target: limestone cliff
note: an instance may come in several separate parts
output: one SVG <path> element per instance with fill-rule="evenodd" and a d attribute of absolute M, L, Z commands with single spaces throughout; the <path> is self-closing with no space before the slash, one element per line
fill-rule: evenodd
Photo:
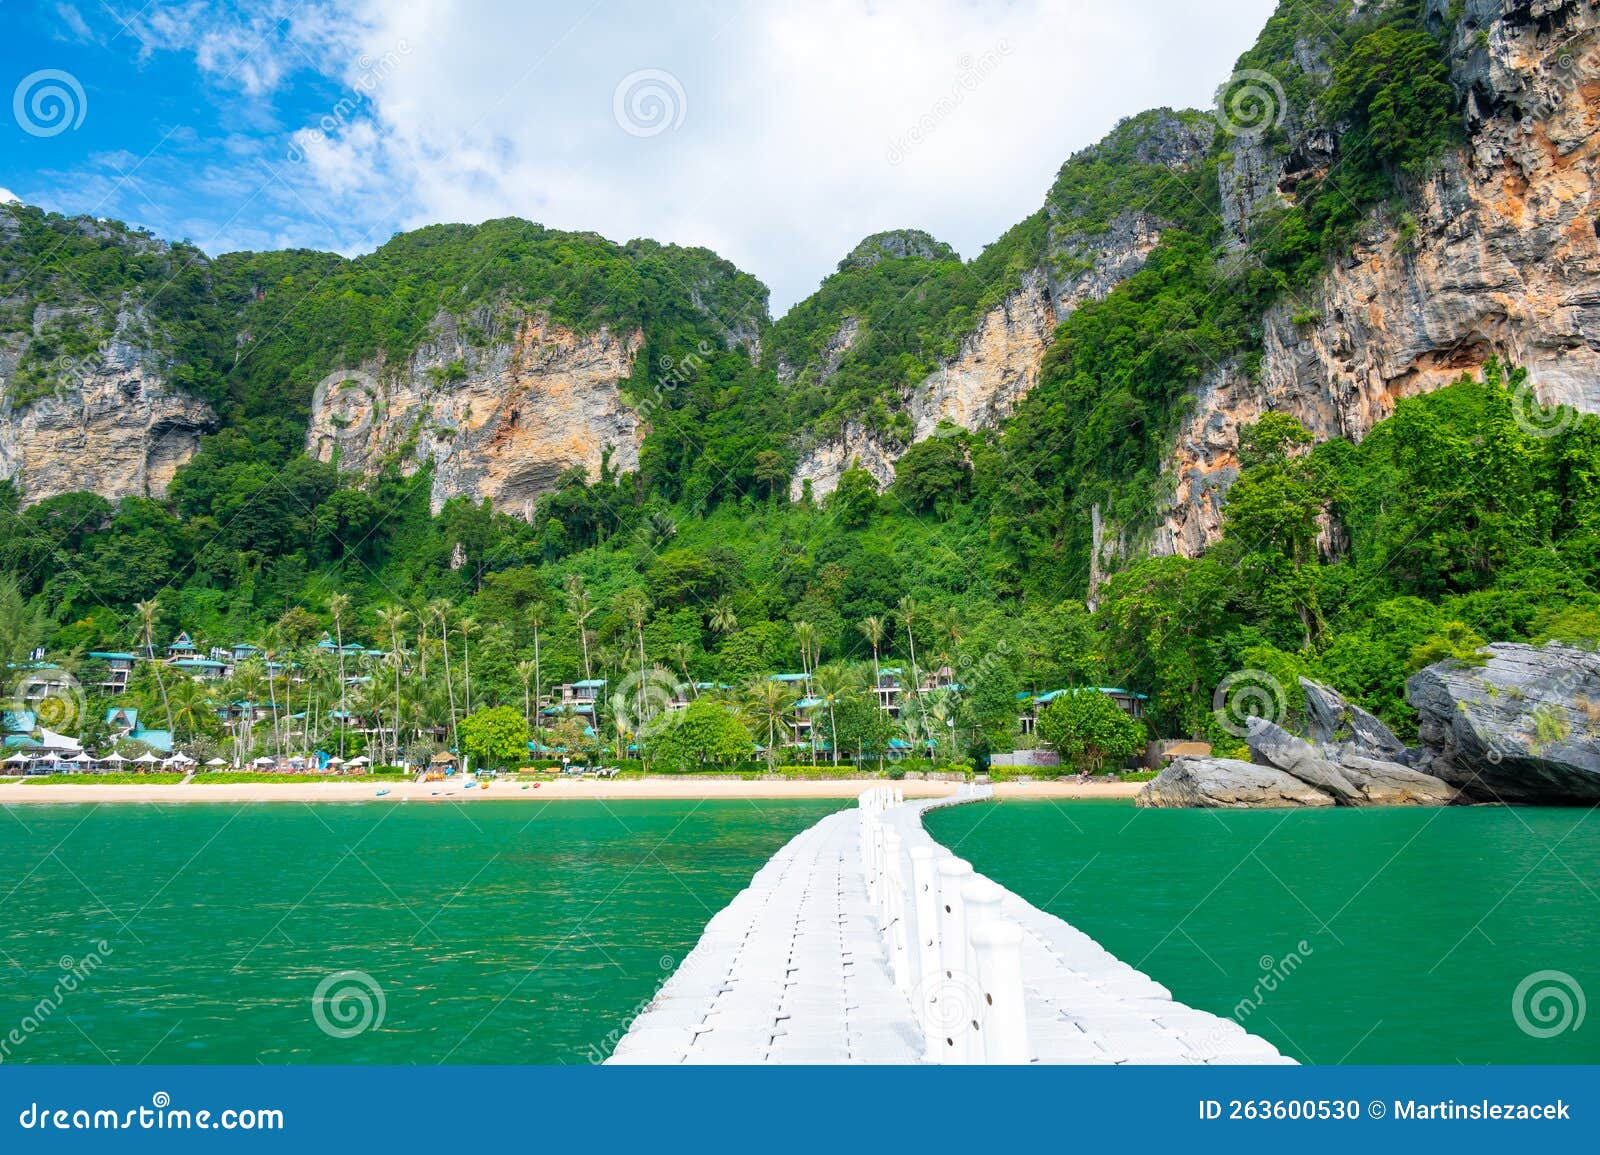
<path fill-rule="evenodd" d="M 1183 173 L 1204 160 L 1215 131 L 1211 121 L 1160 109 L 1126 121 L 1104 140 L 1068 159 L 1043 209 L 1043 244 L 1032 254 L 1032 265 L 1007 284 L 999 302 L 981 313 L 971 331 L 962 335 L 955 353 L 891 403 L 909 419 L 909 437 L 891 437 L 857 421 L 846 422 L 838 435 L 804 447 L 791 484 L 791 497 L 798 499 L 808 485 L 818 499 L 831 492 L 853 463 L 869 471 L 882 486 L 892 481 L 894 464 L 908 446 L 933 435 L 942 423 L 973 431 L 997 428 L 1038 382 L 1043 359 L 1059 322 L 1087 301 L 1101 299 L 1142 268 L 1165 226 L 1146 193 L 1129 191 L 1120 203 L 1084 203 L 1072 194 L 1074 174 L 1106 164 L 1110 155 L 1129 172 Z M 840 265 L 868 266 L 884 256 L 949 257 L 951 250 L 920 231 L 904 230 L 867 238 Z M 809 379 L 824 380 L 835 371 L 859 338 L 859 323 L 848 317 L 822 349 Z M 778 364 L 779 377 L 789 381 L 803 375 L 803 368 Z"/>
<path fill-rule="evenodd" d="M 1237 472 L 1237 429 L 1269 409 L 1293 414 L 1319 437 L 1361 438 L 1403 398 L 1442 386 L 1497 356 L 1528 368 L 1532 395 L 1521 400 L 1535 421 L 1539 404 L 1563 403 L 1600 413 L 1600 226 L 1596 182 L 1600 145 L 1600 5 L 1593 0 L 1539 0 L 1501 6 L 1498 0 L 1473 0 L 1462 7 L 1453 35 L 1453 78 L 1466 97 L 1469 145 L 1411 191 L 1402 214 L 1390 209 L 1372 214 L 1354 251 L 1333 266 L 1311 298 L 1279 304 L 1265 317 L 1263 358 L 1257 375 L 1221 366 L 1198 389 L 1166 466 L 1174 499 L 1152 543 L 1156 552 L 1198 553 L 1218 535 L 1222 498 Z M 1292 198 L 1300 167 L 1325 144 L 1320 136 L 1294 147 L 1235 209 L 1247 219 L 1264 198 Z M 1449 4 L 1429 3 L 1432 19 L 1445 20 Z"/>
<path fill-rule="evenodd" d="M 1010 414 L 1016 402 L 1037 383 L 1040 365 L 1056 321 L 1047 278 L 1036 272 L 1025 277 L 1022 286 L 982 316 L 977 328 L 962 341 L 957 355 L 921 381 L 902 402 L 914 430 L 911 443 L 898 444 L 855 422 L 847 422 L 840 434 L 813 447 L 803 457 L 791 483 L 791 498 L 798 500 L 809 482 L 813 497 L 822 498 L 835 488 L 843 471 L 854 467 L 868 470 L 881 486 L 893 481 L 895 462 L 909 444 L 932 436 L 942 422 L 973 430 L 997 425 Z M 832 353 L 835 362 L 849 346 L 845 343 L 842 350 Z M 855 331 L 853 327 L 846 331 L 853 342 Z"/>
<path fill-rule="evenodd" d="M 579 465 L 595 479 L 606 456 L 616 470 L 636 470 L 640 445 L 647 430 L 638 412 L 624 400 L 618 382 L 630 377 L 643 336 L 638 330 L 617 334 L 604 327 L 584 334 L 535 316 L 497 316 L 485 309 L 471 317 L 472 329 L 487 335 L 487 343 L 467 343 L 461 319 L 440 313 L 428 338 L 403 365 L 368 364 L 357 370 L 330 374 L 316 389 L 307 436 L 307 453 L 345 469 L 372 473 L 392 459 L 408 474 L 428 464 L 433 468 L 431 504 L 435 512 L 451 497 L 488 498 L 503 512 L 531 518 L 536 498 L 553 490 L 562 472 Z"/>
<path fill-rule="evenodd" d="M 114 501 L 127 496 L 161 497 L 176 471 L 197 452 L 201 434 L 216 427 L 217 417 L 206 403 L 169 385 L 165 357 L 152 350 L 142 315 L 135 309 L 121 311 L 111 325 L 111 336 L 92 353 L 79 357 L 58 357 L 42 366 L 28 364 L 30 342 L 61 317 L 61 310 L 34 309 L 32 333 L 14 334 L 0 345 L 0 479 L 10 478 L 26 505 L 68 492 L 88 490 Z M 95 310 L 79 310 L 83 322 Z"/>

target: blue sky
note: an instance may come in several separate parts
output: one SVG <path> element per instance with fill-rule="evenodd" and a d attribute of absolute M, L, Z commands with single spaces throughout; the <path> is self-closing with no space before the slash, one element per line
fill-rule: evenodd
<path fill-rule="evenodd" d="M 1052 0 L 837 0 L 655 3 L 399 0 L 182 0 L 145 3 L 0 0 L 0 94 L 12 97 L 0 118 L 0 192 L 58 211 L 114 217 L 217 251 L 305 246 L 359 254 L 406 227 L 518 214 L 556 227 L 709 246 L 770 284 L 776 312 L 808 293 L 862 235 L 888 227 L 924 227 L 969 256 L 1038 206 L 1060 162 L 1125 116 L 1158 104 L 1204 106 L 1272 9 L 1274 0 Z"/>

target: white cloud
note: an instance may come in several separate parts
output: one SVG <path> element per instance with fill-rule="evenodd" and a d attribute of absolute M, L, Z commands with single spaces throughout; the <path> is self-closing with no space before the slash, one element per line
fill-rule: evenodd
<path fill-rule="evenodd" d="M 554 227 L 709 246 L 769 283 L 777 312 L 809 292 L 863 234 L 896 226 L 924 227 L 969 257 L 1038 207 L 1062 160 L 1102 136 L 1118 119 L 1156 105 L 1203 106 L 1274 7 L 1274 0 L 1125 0 L 1115 5 L 1034 0 L 979 4 L 964 0 L 781 0 L 770 4 L 569 4 L 482 0 L 468 13 L 446 0 L 348 0 L 340 10 L 275 1 L 251 15 L 205 21 L 186 7 L 162 6 L 139 23 L 142 44 L 190 50 L 216 84 L 263 97 L 289 83 L 310 58 L 345 87 L 346 103 L 298 129 L 288 159 L 269 159 L 281 185 L 273 207 L 325 233 L 320 243 L 346 251 L 371 249 L 395 228 L 520 214 Z M 682 125 L 651 135 L 629 134 L 613 118 L 614 93 L 623 78 L 644 69 L 669 72 L 683 93 Z M 226 230 L 230 238 L 286 229 L 245 214 Z"/>
<path fill-rule="evenodd" d="M 0 187 L 0 204 L 11 203 L 20 203 L 20 199 L 7 188 Z"/>

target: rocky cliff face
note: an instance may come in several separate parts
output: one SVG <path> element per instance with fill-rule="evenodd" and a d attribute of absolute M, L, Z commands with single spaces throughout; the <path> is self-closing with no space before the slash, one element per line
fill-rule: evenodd
<path fill-rule="evenodd" d="M 902 401 L 915 429 L 911 444 L 933 435 L 943 422 L 973 430 L 996 425 L 1011 413 L 1017 401 L 1037 384 L 1040 366 L 1056 321 L 1048 279 L 1037 271 L 1025 277 L 1020 287 L 982 317 L 976 329 L 961 343 L 958 354 L 917 384 Z M 907 446 L 884 439 L 862 425 L 847 422 L 840 435 L 815 446 L 802 458 L 791 483 L 791 498 L 799 500 L 809 480 L 812 496 L 820 499 L 836 488 L 841 474 L 852 467 L 868 470 L 882 487 L 893 480 L 895 463 Z M 848 346 L 847 342 L 830 342 L 835 364 Z M 840 331 L 853 342 L 853 326 Z"/>
<path fill-rule="evenodd" d="M 316 389 L 307 436 L 307 453 L 345 469 L 372 473 L 392 459 L 408 474 L 427 464 L 433 468 L 431 503 L 436 513 L 450 497 L 490 498 L 497 510 L 530 518 L 538 496 L 553 490 L 562 472 L 579 465 L 596 478 L 606 455 L 617 470 L 634 470 L 646 428 L 638 413 L 623 399 L 617 383 L 630 376 L 643 337 L 640 331 L 580 333 L 538 318 L 496 316 L 486 309 L 470 319 L 489 338 L 486 345 L 467 345 L 458 319 L 444 313 L 435 319 L 431 336 L 402 366 L 372 364 L 352 372 L 331 374 Z"/>
<path fill-rule="evenodd" d="M 897 400 L 913 425 L 910 439 L 902 442 L 885 438 L 857 423 L 847 423 L 838 436 L 806 448 L 791 482 L 791 497 L 798 499 L 809 483 L 813 497 L 823 498 L 837 486 L 840 475 L 854 463 L 885 485 L 893 480 L 893 465 L 910 445 L 925 439 L 946 423 L 974 431 L 998 426 L 1038 382 L 1043 359 L 1059 323 L 1085 302 L 1103 298 L 1140 269 L 1160 240 L 1164 222 L 1146 208 L 1147 194 L 1102 221 L 1100 204 L 1061 203 L 1054 189 L 1044 208 L 1045 240 L 1034 267 L 1020 276 L 1001 302 L 983 314 L 953 356 Z M 1184 171 L 1204 160 L 1216 130 L 1212 122 L 1159 109 L 1121 125 L 1110 137 L 1070 158 L 1062 170 L 1101 164 L 1107 151 L 1116 150 L 1121 163 L 1166 174 Z M 903 230 L 868 237 L 840 265 L 867 265 L 884 256 L 951 256 L 951 250 L 920 231 Z M 831 373 L 858 336 L 854 324 L 846 324 L 824 350 L 824 363 L 812 372 Z M 801 368 L 779 365 L 780 376 L 793 380 Z M 1085 226 L 1084 210 L 1095 212 L 1097 224 Z"/>
<path fill-rule="evenodd" d="M 1174 496 L 1152 548 L 1194 556 L 1218 536 L 1222 498 L 1237 472 L 1237 430 L 1270 409 L 1292 414 L 1320 438 L 1362 438 L 1400 399 L 1443 386 L 1495 356 L 1528 368 L 1532 395 L 1521 400 L 1532 421 L 1541 420 L 1536 406 L 1561 402 L 1585 411 L 1600 412 L 1600 223 L 1596 181 L 1600 142 L 1600 6 L 1593 0 L 1546 0 L 1502 6 L 1498 0 L 1473 0 L 1465 5 L 1454 34 L 1454 80 L 1466 94 L 1470 147 L 1452 157 L 1410 196 L 1405 215 L 1384 211 L 1372 216 L 1356 249 L 1332 268 L 1313 297 L 1279 304 L 1265 319 L 1264 355 L 1256 378 L 1224 366 L 1203 382 L 1166 465 Z M 1263 177 L 1263 156 L 1241 148 L 1224 178 L 1236 220 L 1247 220 L 1270 198 L 1291 198 L 1302 173 L 1328 154 L 1325 133 L 1305 137 Z M 1445 20 L 1450 5 L 1430 2 L 1433 20 Z"/>
<path fill-rule="evenodd" d="M 117 316 L 109 339 L 88 357 L 59 359 L 30 374 L 39 378 L 23 394 L 18 372 L 27 355 L 27 339 L 0 345 L 0 478 L 10 478 L 27 505 L 59 494 L 87 490 L 114 501 L 127 496 L 161 497 L 178 468 L 196 454 L 201 434 L 215 428 L 218 418 L 207 404 L 168 385 L 164 360 L 145 343 L 143 319 L 135 309 Z M 34 335 L 56 319 L 50 309 L 34 309 Z"/>

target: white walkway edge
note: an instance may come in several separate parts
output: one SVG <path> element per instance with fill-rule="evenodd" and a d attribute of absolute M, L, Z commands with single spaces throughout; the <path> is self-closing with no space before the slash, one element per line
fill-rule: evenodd
<path fill-rule="evenodd" d="M 896 986 L 891 967 L 891 942 L 872 900 L 861 848 L 862 812 L 850 809 L 826 817 L 781 848 L 732 902 L 711 919 L 698 943 L 622 1038 L 608 1062 L 648 1064 L 921 1063 L 926 1049 L 917 1008 L 928 991 L 925 983 L 907 993 Z M 1118 959 L 1081 931 L 1001 889 L 998 914 L 1021 930 L 1021 965 L 1027 1053 L 1035 1063 L 1290 1063 L 1272 1045 L 1226 1019 L 1176 1003 L 1164 987 Z M 919 845 L 944 860 L 951 856 L 922 829 L 922 816 L 928 809 L 988 798 L 988 791 L 963 789 L 957 796 L 900 803 L 878 812 L 878 820 L 899 836 L 899 851 L 905 861 Z M 936 993 L 949 1013 L 965 1016 L 964 1004 L 980 1001 L 979 991 L 963 988 L 945 981 Z"/>

